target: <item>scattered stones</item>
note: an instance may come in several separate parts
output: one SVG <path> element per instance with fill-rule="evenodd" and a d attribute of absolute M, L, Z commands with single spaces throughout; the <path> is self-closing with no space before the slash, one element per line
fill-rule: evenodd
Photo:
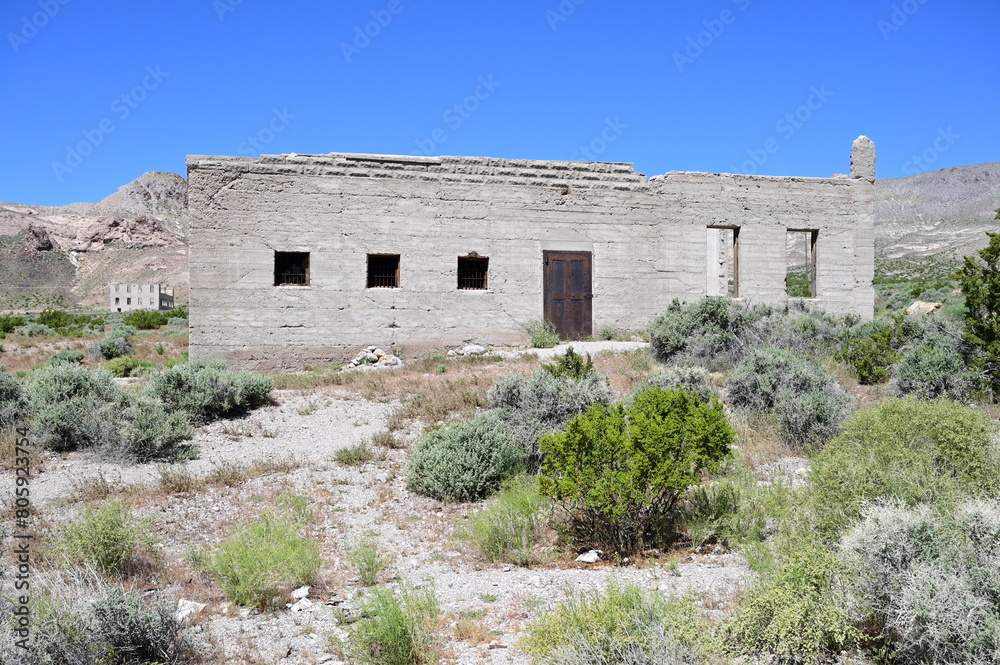
<path fill-rule="evenodd" d="M 298 600 L 308 597 L 311 587 L 307 585 L 298 588 L 291 592 L 291 596 L 293 599 Z"/>
<path fill-rule="evenodd" d="M 368 346 L 356 355 L 355 358 L 347 365 L 350 367 L 373 366 L 378 367 L 397 367 L 403 364 L 400 358 L 376 346 Z"/>
<path fill-rule="evenodd" d="M 449 356 L 475 356 L 487 354 L 488 349 L 480 345 L 471 344 L 460 348 L 449 350 L 447 354 Z"/>
<path fill-rule="evenodd" d="M 601 561 L 601 556 L 604 552 L 600 550 L 591 550 L 587 552 L 578 556 L 576 559 L 577 562 L 588 563 L 592 564 Z"/>

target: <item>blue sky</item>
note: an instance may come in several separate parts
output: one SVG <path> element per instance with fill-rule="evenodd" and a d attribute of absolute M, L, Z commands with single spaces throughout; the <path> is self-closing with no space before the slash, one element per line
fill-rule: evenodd
<path fill-rule="evenodd" d="M 994 0 L 844 0 L 833 2 L 714 0 L 687 3 L 592 0 L 357 0 L 350 2 L 235 0 L 174 0 L 170 2 L 108 2 L 77 0 L 6 0 L 0 8 L 0 122 L 4 135 L 0 174 L 0 201 L 50 205 L 99 200 L 146 171 L 185 172 L 185 155 L 356 152 L 635 162 L 637 170 L 650 176 L 673 170 L 819 176 L 848 171 L 850 142 L 862 133 L 873 138 L 878 148 L 878 176 L 884 178 L 1000 159 L 1000 4 Z"/>

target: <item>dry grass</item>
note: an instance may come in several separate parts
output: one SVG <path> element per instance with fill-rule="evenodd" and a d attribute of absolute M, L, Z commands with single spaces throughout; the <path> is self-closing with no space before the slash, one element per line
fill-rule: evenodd
<path fill-rule="evenodd" d="M 617 395 L 622 396 L 631 391 L 637 384 L 657 371 L 658 367 L 649 349 L 639 349 L 621 353 L 609 352 L 600 353 L 593 358 L 595 370 L 608 377 L 611 389 Z"/>
<path fill-rule="evenodd" d="M 0 431 L 0 471 L 8 471 L 12 472 L 19 467 L 16 441 L 20 438 L 12 432 Z M 31 477 L 35 477 L 44 471 L 44 457 L 40 448 L 36 445 L 27 446 L 29 467 Z"/>
<path fill-rule="evenodd" d="M 470 618 L 460 618 L 455 621 L 453 629 L 455 638 L 472 646 L 477 646 L 481 644 L 488 644 L 494 640 L 494 636 L 486 626 L 480 621 Z"/>
<path fill-rule="evenodd" d="M 208 486 L 236 487 L 246 482 L 271 473 L 288 473 L 300 467 L 301 463 L 291 457 L 272 460 L 259 460 L 248 465 L 242 465 L 227 461 L 216 464 L 208 474 L 203 477 L 194 476 L 186 466 L 171 466 L 165 465 L 160 467 L 155 492 L 168 495 L 193 493 L 205 490 Z"/>

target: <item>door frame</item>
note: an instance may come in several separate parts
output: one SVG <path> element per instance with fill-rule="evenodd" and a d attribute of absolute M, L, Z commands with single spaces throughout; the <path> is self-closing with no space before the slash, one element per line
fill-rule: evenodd
<path fill-rule="evenodd" d="M 593 252 L 582 250 L 542 250 L 542 267 L 543 271 L 542 288 L 543 301 L 542 306 L 544 321 L 551 324 L 561 339 L 580 339 L 593 335 Z M 556 255 L 561 255 L 569 257 L 585 257 L 587 282 L 585 286 L 586 293 L 580 295 L 579 299 L 571 296 L 570 300 L 583 302 L 583 313 L 582 330 L 578 331 L 567 330 L 565 324 L 561 330 L 552 313 L 551 305 L 555 301 L 550 296 L 549 260 Z"/>

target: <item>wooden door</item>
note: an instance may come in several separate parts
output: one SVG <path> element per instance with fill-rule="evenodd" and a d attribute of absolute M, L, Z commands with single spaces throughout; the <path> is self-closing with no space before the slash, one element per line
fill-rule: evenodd
<path fill-rule="evenodd" d="M 592 335 L 592 254 L 588 252 L 573 252 L 543 251 L 544 269 L 543 289 L 544 293 L 544 319 L 552 324 L 562 340 L 578 340 Z"/>

